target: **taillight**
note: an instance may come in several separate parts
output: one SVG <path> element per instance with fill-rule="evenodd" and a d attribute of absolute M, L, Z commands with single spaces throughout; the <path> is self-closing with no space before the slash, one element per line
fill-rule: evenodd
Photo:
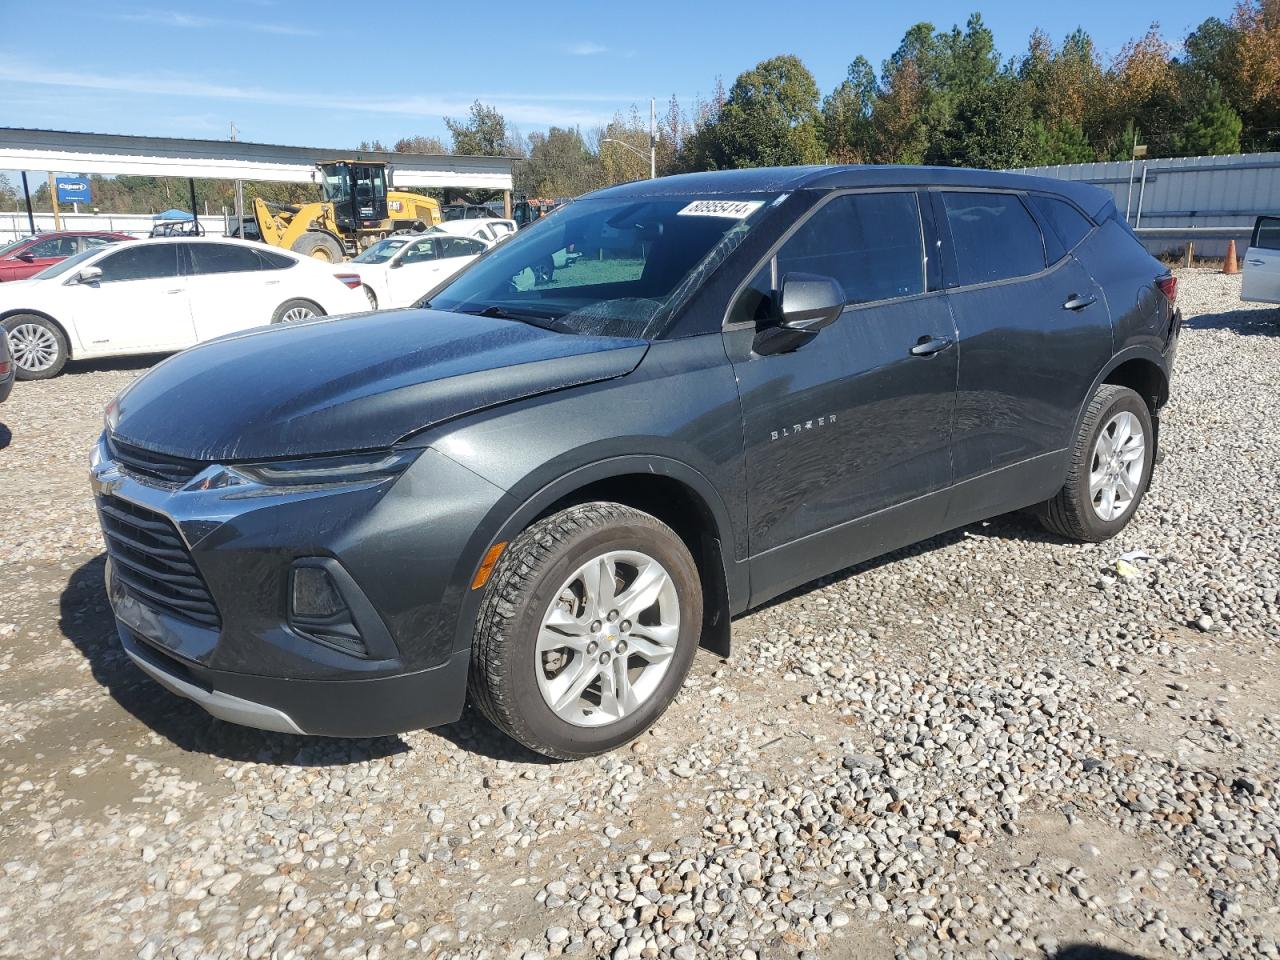
<path fill-rule="evenodd" d="M 335 274 L 335 276 L 338 280 L 350 289 L 359 289 L 362 283 L 361 278 L 358 274 L 343 273 Z"/>
<path fill-rule="evenodd" d="M 12 366 L 11 361 L 0 361 L 0 378 L 6 377 L 10 374 Z"/>
<path fill-rule="evenodd" d="M 1168 274 L 1157 279 L 1156 284 L 1172 306 L 1176 302 L 1178 290 L 1178 278 L 1172 274 Z"/>

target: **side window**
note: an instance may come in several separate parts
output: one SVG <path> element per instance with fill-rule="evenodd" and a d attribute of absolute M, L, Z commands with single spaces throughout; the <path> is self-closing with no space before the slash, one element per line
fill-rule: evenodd
<path fill-rule="evenodd" d="M 430 239 L 423 239 L 411 243 L 400 260 L 404 263 L 410 263 L 426 261 L 435 259 L 434 241 Z"/>
<path fill-rule="evenodd" d="M 1061 241 L 1067 252 L 1072 249 L 1093 229 L 1093 224 L 1072 205 L 1062 200 L 1040 195 L 1030 195 L 1028 199 L 1037 212 Z"/>
<path fill-rule="evenodd" d="M 297 262 L 291 258 L 275 252 L 267 250 L 254 250 L 255 254 L 260 260 L 262 264 L 262 268 L 270 270 L 285 269 L 295 266 Z"/>
<path fill-rule="evenodd" d="M 758 325 L 771 318 L 773 310 L 774 281 L 773 274 L 774 261 L 771 257 L 741 291 L 734 303 L 727 318 L 727 323 L 747 323 Z"/>
<path fill-rule="evenodd" d="M 193 267 L 193 273 L 198 275 L 249 272 L 262 270 L 262 263 L 255 250 L 226 244 L 211 244 L 193 243 L 188 245 Z"/>
<path fill-rule="evenodd" d="M 103 246 L 109 245 L 116 241 L 112 238 L 96 236 L 89 236 L 81 238 L 82 249 L 96 249 Z"/>
<path fill-rule="evenodd" d="M 61 238 L 50 238 L 39 242 L 31 246 L 26 252 L 33 257 L 38 258 L 68 257 L 76 253 L 76 238 L 63 237 Z"/>
<path fill-rule="evenodd" d="M 842 286 L 847 304 L 858 304 L 924 293 L 924 250 L 916 193 L 869 193 L 838 196 L 821 207 L 784 244 L 777 254 L 777 280 L 780 285 L 790 273 L 814 274 L 833 278 Z"/>
<path fill-rule="evenodd" d="M 178 273 L 178 243 L 137 243 L 127 245 L 96 263 L 102 270 L 101 282 L 177 277 Z"/>
<path fill-rule="evenodd" d="M 1280 218 L 1266 217 L 1259 217 L 1256 224 L 1251 246 L 1261 249 L 1280 250 Z"/>
<path fill-rule="evenodd" d="M 961 286 L 1036 274 L 1046 266 L 1044 244 L 1039 228 L 1018 196 L 1011 194 L 976 192 L 944 192 L 942 196 L 951 233 Z"/>
<path fill-rule="evenodd" d="M 440 257 L 449 258 L 479 255 L 485 248 L 482 243 L 474 239 L 458 237 L 445 237 L 438 240 L 440 247 Z"/>

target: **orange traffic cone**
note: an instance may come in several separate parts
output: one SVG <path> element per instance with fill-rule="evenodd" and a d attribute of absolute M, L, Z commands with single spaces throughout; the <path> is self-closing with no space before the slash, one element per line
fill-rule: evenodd
<path fill-rule="evenodd" d="M 1234 240 L 1229 240 L 1226 255 L 1222 272 L 1224 274 L 1235 274 L 1239 273 L 1239 268 L 1237 260 L 1236 245 Z"/>

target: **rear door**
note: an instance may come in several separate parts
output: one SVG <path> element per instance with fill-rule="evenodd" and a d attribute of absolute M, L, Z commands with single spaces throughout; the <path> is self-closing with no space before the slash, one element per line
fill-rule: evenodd
<path fill-rule="evenodd" d="M 1246 253 L 1243 273 L 1241 299 L 1248 301 L 1280 303 L 1280 217 L 1257 217 L 1250 244 Z"/>
<path fill-rule="evenodd" d="M 943 232 L 943 257 L 950 303 L 959 334 L 959 368 L 953 448 L 957 483 L 977 480 L 953 499 L 952 523 L 1048 498 L 1062 482 L 1061 458 L 1072 439 L 1076 417 L 1100 369 L 1111 356 L 1112 336 L 1107 301 L 1096 283 L 1054 232 L 1048 245 L 1026 199 L 1018 193 L 977 190 L 937 190 L 932 197 Z"/>
<path fill-rule="evenodd" d="M 101 280 L 93 283 L 66 282 L 67 301 L 84 350 L 95 354 L 164 351 L 186 347 L 195 342 L 186 277 L 181 276 L 179 266 L 179 244 L 138 242 L 124 245 L 94 262 L 102 271 Z"/>
<path fill-rule="evenodd" d="M 287 298 L 283 293 L 273 296 L 273 292 L 280 287 L 280 272 L 264 269 L 265 261 L 259 253 L 251 248 L 227 243 L 182 243 L 188 255 L 189 286 L 196 339 L 201 341 L 270 322 L 273 312 Z"/>

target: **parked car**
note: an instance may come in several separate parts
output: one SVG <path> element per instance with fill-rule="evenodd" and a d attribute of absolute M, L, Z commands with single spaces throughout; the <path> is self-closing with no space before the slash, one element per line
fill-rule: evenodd
<path fill-rule="evenodd" d="M 1255 222 L 1250 242 L 1245 254 L 1241 291 L 1242 300 L 1254 302 L 1280 303 L 1280 217 L 1259 216 Z"/>
<path fill-rule="evenodd" d="M 151 677 L 223 718 L 272 730 L 365 737 L 456 720 L 467 697 L 514 739 L 550 757 L 577 758 L 618 747 L 654 723 L 680 688 L 699 643 L 728 655 L 731 616 L 814 579 L 945 530 L 1032 507 L 1054 533 L 1094 542 L 1117 535 L 1135 513 L 1150 482 L 1181 322 L 1168 273 L 1125 228 L 1108 193 L 1082 183 L 939 167 L 803 167 L 688 175 L 613 187 L 588 196 L 508 240 L 430 295 L 429 310 L 375 314 L 359 322 L 258 330 L 188 350 L 137 379 L 112 404 L 91 471 L 110 561 L 106 579 L 124 650 Z M 533 268 L 572 246 L 584 255 L 539 284 Z"/>
<path fill-rule="evenodd" d="M 343 267 L 358 276 L 369 305 L 373 310 L 410 306 L 425 293 L 462 269 L 493 245 L 494 241 L 468 236 L 454 236 L 446 232 L 438 233 L 433 228 L 423 234 L 395 234 L 375 243 Z"/>
<path fill-rule="evenodd" d="M 515 234 L 518 228 L 514 220 L 496 218 L 446 221 L 429 228 L 431 232 L 476 238 L 492 244 L 508 239 Z"/>
<path fill-rule="evenodd" d="M 7 336 L 0 336 L 0 402 L 5 401 L 11 393 L 16 377 L 16 369 L 13 363 Z"/>
<path fill-rule="evenodd" d="M 492 209 L 482 204 L 452 203 L 441 206 L 442 221 L 449 222 L 457 220 L 494 218 L 499 217 L 498 213 Z"/>
<path fill-rule="evenodd" d="M 45 269 L 33 278 L 0 286 L 0 322 L 7 331 L 19 380 L 46 379 L 57 375 L 69 359 L 177 351 L 198 342 L 257 325 L 368 309 L 357 276 L 343 268 L 244 241 L 166 238 L 135 241 L 121 247 L 105 246 L 86 250 Z"/>
<path fill-rule="evenodd" d="M 112 232 L 85 232 L 63 231 L 41 234 L 21 240 L 0 249 L 0 282 L 21 280 L 31 277 L 48 267 L 78 253 L 119 242 L 133 240 L 130 235 Z"/>

